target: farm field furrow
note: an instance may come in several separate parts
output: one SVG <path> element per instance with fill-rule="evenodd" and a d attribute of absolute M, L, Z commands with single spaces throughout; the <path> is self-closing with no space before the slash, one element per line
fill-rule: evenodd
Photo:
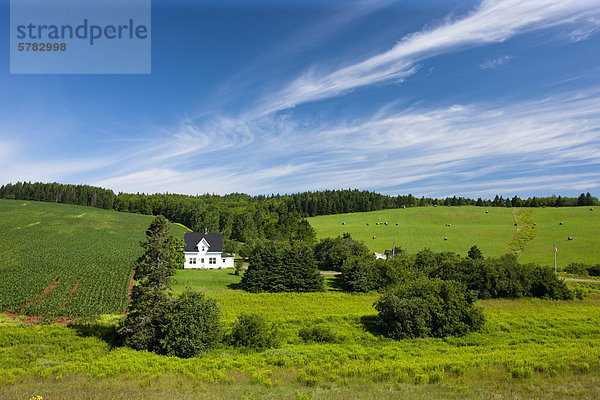
<path fill-rule="evenodd" d="M 138 243 L 145 238 L 145 231 L 154 217 L 108 211 L 89 207 L 28 201 L 0 200 L 0 269 L 3 278 L 0 282 L 0 309 L 35 316 L 42 316 L 51 321 L 59 318 L 90 317 L 105 313 L 120 313 L 125 311 L 128 295 L 128 286 L 132 272 L 132 263 L 142 250 Z M 173 230 L 178 234 L 184 230 L 174 225 Z"/>

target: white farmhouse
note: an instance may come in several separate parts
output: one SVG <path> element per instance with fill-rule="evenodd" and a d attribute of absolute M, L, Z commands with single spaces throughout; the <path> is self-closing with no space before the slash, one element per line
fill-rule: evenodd
<path fill-rule="evenodd" d="M 185 260 L 184 269 L 209 269 L 234 268 L 234 257 L 226 253 L 222 253 L 223 247 L 223 238 L 222 233 L 211 233 L 207 232 L 203 233 L 189 232 L 184 234 L 185 245 L 184 250 Z"/>

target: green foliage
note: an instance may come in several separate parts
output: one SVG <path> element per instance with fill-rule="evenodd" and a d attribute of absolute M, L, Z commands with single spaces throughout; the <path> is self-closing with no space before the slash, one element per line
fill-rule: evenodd
<path fill-rule="evenodd" d="M 315 246 L 314 251 L 314 255 L 321 270 L 341 271 L 345 260 L 351 257 L 362 257 L 370 255 L 369 250 L 363 242 L 353 240 L 350 234 L 343 234 L 345 235 L 334 238 L 327 238 L 321 239 Z"/>
<path fill-rule="evenodd" d="M 480 249 L 476 246 L 478 245 L 473 245 L 469 250 L 467 255 L 468 257 L 469 258 L 475 260 L 479 260 L 484 258 L 482 253 Z"/>
<path fill-rule="evenodd" d="M 386 261 L 373 259 L 372 257 L 361 258 L 349 258 L 344 265 L 343 277 L 346 291 L 367 292 L 373 290 L 381 290 L 392 285 L 417 279 L 421 277 L 435 278 L 460 282 L 469 290 L 475 292 L 479 298 L 505 298 L 534 297 L 558 299 L 572 299 L 574 295 L 567 287 L 563 281 L 559 280 L 550 268 L 532 264 L 520 264 L 514 254 L 507 254 L 500 257 L 482 258 L 461 257 L 457 254 L 449 252 L 434 253 L 429 249 L 423 249 L 412 258 L 405 255 Z"/>
<path fill-rule="evenodd" d="M 157 350 L 166 347 L 160 342 L 161 333 L 158 327 L 164 311 L 172 300 L 170 292 L 171 276 L 184 264 L 184 257 L 181 251 L 181 239 L 175 238 L 171 235 L 168 222 L 164 217 L 158 216 L 152 222 L 146 232 L 146 241 L 140 244 L 146 250 L 134 263 L 136 285 L 132 288 L 131 299 L 128 313 L 120 329 L 126 345 L 138 350 Z"/>
<path fill-rule="evenodd" d="M 302 242 L 275 242 L 265 241 L 255 246 L 250 254 L 248 270 L 244 273 L 241 283 L 242 288 L 250 292 L 311 292 L 324 290 L 323 279 L 315 265 L 312 247 Z"/>
<path fill-rule="evenodd" d="M 332 328 L 328 326 L 316 325 L 317 326 L 305 327 L 299 331 L 299 335 L 302 340 L 307 343 L 338 343 L 342 341 L 342 338 L 334 332 Z"/>
<path fill-rule="evenodd" d="M 378 327 L 384 335 L 396 339 L 432 336 L 437 337 L 458 336 L 481 329 L 485 321 L 482 310 L 474 305 L 475 298 L 467 294 L 466 286 L 458 282 L 435 279 L 418 279 L 395 288 L 384 295 L 375 303 L 375 307 L 378 312 Z"/>
<path fill-rule="evenodd" d="M 367 292 L 378 289 L 378 280 L 376 266 L 375 268 L 376 261 L 373 256 L 369 255 L 364 256 L 354 256 L 347 258 L 344 262 L 342 269 L 345 290 L 353 292 Z"/>
<path fill-rule="evenodd" d="M 600 276 L 600 264 L 595 265 L 582 263 L 571 263 L 564 268 L 564 272 L 575 275 L 584 276 L 592 276 L 596 277 Z"/>
<path fill-rule="evenodd" d="M 549 268 L 535 265 L 529 267 L 532 275 L 531 284 L 529 295 L 534 297 L 555 299 L 560 300 L 573 300 L 576 294 L 568 288 L 563 280 L 558 279 L 553 270 Z"/>
<path fill-rule="evenodd" d="M 277 332 L 274 326 L 270 324 L 259 314 L 251 313 L 253 314 L 240 314 L 232 326 L 231 330 L 226 339 L 227 343 L 235 347 L 242 347 L 254 350 L 262 350 L 268 348 L 277 346 Z"/>
<path fill-rule="evenodd" d="M 389 260 L 376 259 L 371 255 L 364 256 L 350 256 L 344 263 L 342 269 L 342 275 L 345 290 L 353 292 L 361 292 L 378 291 L 405 281 L 410 278 L 413 272 L 412 267 L 413 263 L 411 258 L 404 255 L 398 256 Z"/>
<path fill-rule="evenodd" d="M 182 295 L 166 305 L 161 311 L 155 322 L 157 337 L 156 352 L 161 354 L 186 358 L 199 355 L 218 344 L 221 336 L 221 328 L 219 319 L 220 313 L 216 301 L 205 297 L 204 293 L 185 291 Z"/>
<path fill-rule="evenodd" d="M 521 254 L 529 243 L 536 237 L 538 230 L 537 224 L 534 223 L 533 210 L 529 209 L 516 209 L 513 211 L 513 215 L 517 228 L 513 239 L 509 244 L 511 251 L 517 256 Z"/>

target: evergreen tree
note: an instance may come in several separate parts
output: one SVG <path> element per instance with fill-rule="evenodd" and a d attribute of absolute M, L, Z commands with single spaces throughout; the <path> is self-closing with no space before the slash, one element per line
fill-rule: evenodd
<path fill-rule="evenodd" d="M 147 241 L 140 243 L 146 252 L 134 262 L 136 285 L 132 288 L 131 299 L 127 316 L 120 329 L 120 333 L 124 336 L 126 345 L 139 350 L 155 350 L 158 344 L 157 331 L 157 321 L 162 311 L 172 300 L 170 289 L 171 276 L 175 274 L 175 269 L 182 268 L 185 260 L 181 248 L 183 244 L 182 240 L 171 235 L 168 222 L 163 216 L 158 216 L 153 221 L 146 232 Z"/>

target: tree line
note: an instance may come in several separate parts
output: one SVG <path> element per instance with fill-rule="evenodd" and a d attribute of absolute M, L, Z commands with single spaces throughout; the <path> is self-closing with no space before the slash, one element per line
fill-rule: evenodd
<path fill-rule="evenodd" d="M 543 207 L 590 206 L 598 205 L 598 199 L 588 192 L 577 197 L 564 197 L 560 196 L 520 198 L 516 196 L 508 199 L 498 195 L 493 199 L 475 199 L 453 196 L 445 199 L 417 198 L 411 194 L 392 196 L 356 189 L 330 190 L 280 195 L 262 195 L 252 196 L 240 193 L 233 193 L 225 195 L 205 194 L 195 196 L 167 193 L 162 194 L 124 193 L 115 194 L 112 190 L 86 185 L 73 185 L 54 183 L 16 182 L 0 186 L 0 198 L 51 202 L 82 205 L 112 210 L 151 215 L 162 215 L 174 222 L 180 223 L 195 231 L 218 231 L 224 234 L 226 251 L 236 252 L 239 242 L 244 243 L 257 238 L 266 238 L 274 240 L 290 240 L 313 241 L 316 234 L 304 218 L 313 216 L 421 206 L 456 206 L 469 205 L 491 207 Z"/>

